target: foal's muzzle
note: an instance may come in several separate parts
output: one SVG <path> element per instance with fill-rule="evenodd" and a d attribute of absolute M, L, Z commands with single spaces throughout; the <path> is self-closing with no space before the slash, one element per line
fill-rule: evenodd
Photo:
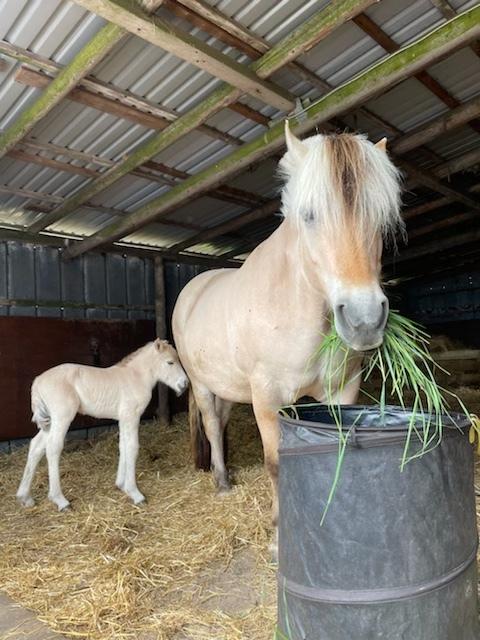
<path fill-rule="evenodd" d="M 182 395 L 184 391 L 188 388 L 189 384 L 189 382 L 187 378 L 185 378 L 185 379 L 179 382 L 175 387 L 175 391 L 177 396 L 178 396 Z"/>
<path fill-rule="evenodd" d="M 382 294 L 378 296 L 374 295 L 370 297 L 364 296 L 360 299 L 350 301 L 346 299 L 335 306 L 334 311 L 335 325 L 338 333 L 347 346 L 356 351 L 367 351 L 381 345 L 383 341 L 384 330 L 387 322 L 389 310 L 388 299 Z"/>

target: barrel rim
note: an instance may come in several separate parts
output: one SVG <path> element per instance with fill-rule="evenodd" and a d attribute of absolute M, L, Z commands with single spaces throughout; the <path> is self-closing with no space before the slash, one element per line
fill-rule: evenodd
<path fill-rule="evenodd" d="M 396 405 L 386 405 L 383 410 L 383 414 L 397 414 L 406 420 L 404 426 L 381 426 L 372 427 L 372 425 L 364 426 L 354 423 L 354 428 L 357 433 L 372 434 L 387 434 L 402 436 L 408 432 L 409 426 L 409 419 L 413 414 L 412 409 L 408 407 L 403 408 Z M 285 415 L 281 412 L 291 408 L 286 407 L 278 413 L 280 425 L 296 428 L 307 428 L 315 432 L 338 433 L 339 427 L 335 422 L 331 423 L 303 419 Z M 471 426 L 469 418 L 465 415 L 455 412 L 443 415 L 442 425 L 443 429 L 448 429 L 452 432 L 463 434 L 465 430 Z M 334 407 L 342 412 L 365 412 L 371 415 L 377 410 L 379 418 L 382 411 L 374 405 L 365 405 L 357 404 L 353 405 L 341 404 Z M 296 410 L 304 408 L 322 409 L 323 413 L 330 415 L 328 405 L 321 403 L 301 403 L 290 406 Z M 352 425 L 341 424 L 342 431 L 348 432 L 352 429 Z"/>

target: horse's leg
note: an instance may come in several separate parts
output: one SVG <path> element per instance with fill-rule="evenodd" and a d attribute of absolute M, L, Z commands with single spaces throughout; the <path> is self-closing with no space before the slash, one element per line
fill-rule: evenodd
<path fill-rule="evenodd" d="M 265 467 L 269 475 L 272 487 L 272 524 L 274 528 L 273 539 L 270 548 L 274 561 L 276 561 L 278 553 L 278 478 L 279 456 L 278 452 L 279 442 L 279 429 L 277 413 L 281 402 L 277 403 L 271 399 L 264 398 L 259 394 L 252 392 L 252 399 L 253 409 L 261 437 L 263 446 Z"/>
<path fill-rule="evenodd" d="M 126 456 L 125 433 L 125 429 L 121 426 L 119 420 L 119 458 L 116 479 L 115 483 L 118 489 L 124 490 L 126 470 Z"/>
<path fill-rule="evenodd" d="M 50 427 L 46 439 L 46 453 L 48 466 L 49 482 L 49 492 L 48 496 L 50 500 L 57 505 L 59 512 L 69 507 L 70 503 L 65 497 L 61 489 L 59 464 L 60 458 L 64 445 L 65 436 L 76 411 L 70 416 L 64 415 L 58 416 L 52 415 Z"/>
<path fill-rule="evenodd" d="M 17 499 L 23 506 L 30 507 L 34 505 L 34 501 L 31 495 L 31 486 L 34 474 L 39 463 L 45 453 L 46 443 L 46 433 L 42 430 L 40 430 L 31 441 L 29 447 L 29 452 L 23 476 L 16 495 Z"/>
<path fill-rule="evenodd" d="M 216 485 L 219 493 L 224 493 L 229 491 L 231 487 L 226 468 L 224 458 L 223 435 L 223 429 L 228 419 L 228 412 L 223 407 L 223 418 L 227 417 L 222 427 L 222 419 L 216 409 L 216 400 L 214 395 L 204 386 L 192 383 L 192 387 L 198 407 L 201 413 L 205 432 L 211 447 L 211 467 Z"/>
<path fill-rule="evenodd" d="M 145 502 L 145 497 L 139 490 L 136 483 L 136 462 L 139 450 L 139 439 L 138 435 L 139 425 L 139 415 L 127 415 L 120 418 L 119 423 L 119 427 L 121 434 L 123 430 L 124 464 L 124 481 L 122 489 L 131 499 L 136 505 Z"/>

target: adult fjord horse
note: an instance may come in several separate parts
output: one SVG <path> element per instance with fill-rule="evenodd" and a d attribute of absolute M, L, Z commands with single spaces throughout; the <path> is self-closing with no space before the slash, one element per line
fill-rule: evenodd
<path fill-rule="evenodd" d="M 311 358 L 329 329 L 332 316 L 338 332 L 351 351 L 350 380 L 338 396 L 338 402 L 348 404 L 356 401 L 360 382 L 358 373 L 363 352 L 381 344 L 388 313 L 388 302 L 380 286 L 382 238 L 401 227 L 399 174 L 387 155 L 384 139 L 375 145 L 359 134 L 317 135 L 300 142 L 290 131 L 286 122 L 287 151 L 279 165 L 285 180 L 282 196 L 283 221 L 275 232 L 252 252 L 240 269 L 210 270 L 194 278 L 181 292 L 173 315 L 173 332 L 181 361 L 191 381 L 191 429 L 199 428 L 197 404 L 211 448 L 213 476 L 220 491 L 229 490 L 229 480 L 224 461 L 223 434 L 233 402 L 252 403 L 263 444 L 265 463 L 273 485 L 273 521 L 275 527 L 278 513 L 277 485 L 279 432 L 277 414 L 279 408 L 306 394 L 324 401 L 324 378 L 321 362 L 311 363 Z"/>

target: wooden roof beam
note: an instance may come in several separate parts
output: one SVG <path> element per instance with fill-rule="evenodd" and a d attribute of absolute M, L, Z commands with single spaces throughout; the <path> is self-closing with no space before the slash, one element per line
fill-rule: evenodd
<path fill-rule="evenodd" d="M 150 113 L 132 106 L 82 87 L 75 87 L 64 98 L 115 116 L 154 130 L 163 131 L 176 116 L 167 118 L 156 113 Z M 25 85 L 41 89 L 47 89 L 55 79 L 40 72 L 21 66 L 15 76 L 15 81 Z M 239 146 L 243 141 L 208 125 L 203 125 L 197 129 L 212 138 L 221 140 L 232 146 Z"/>
<path fill-rule="evenodd" d="M 57 104 L 73 89 L 80 79 L 89 73 L 93 68 L 120 40 L 125 32 L 116 25 L 108 24 L 99 31 L 93 38 L 58 75 L 45 91 L 38 97 L 36 101 L 21 112 L 14 122 L 0 137 L 0 157 L 4 155 L 10 150 Z"/>
<path fill-rule="evenodd" d="M 468 10 L 397 52 L 389 56 L 328 94 L 304 110 L 301 120 L 292 117 L 290 122 L 296 133 L 306 133 L 315 126 L 362 103 L 366 100 L 415 73 L 469 42 L 480 35 L 480 6 Z M 173 188 L 169 192 L 137 210 L 116 224 L 109 225 L 68 252 L 67 257 L 72 257 L 92 248 L 125 236 L 153 221 L 192 198 L 218 185 L 227 178 L 239 173 L 250 164 L 269 156 L 284 145 L 284 122 L 280 122 L 259 137 L 246 144 L 218 162 Z"/>
<path fill-rule="evenodd" d="M 13 123 L 0 137 L 0 157 L 6 154 L 22 138 L 57 104 L 70 92 L 72 88 L 94 68 L 115 46 L 125 35 L 126 31 L 115 24 L 108 24 L 97 32 L 95 36 L 77 53 L 69 64 L 65 66 L 45 91 L 39 96 L 35 102 L 23 110 Z M 162 1 L 149 0 L 142 0 L 147 2 L 145 6 L 154 11 Z"/>
<path fill-rule="evenodd" d="M 197 105 L 173 122 L 168 127 L 134 151 L 120 164 L 80 190 L 59 207 L 33 226 L 30 230 L 36 232 L 47 227 L 79 207 L 83 203 L 108 187 L 122 177 L 146 162 L 163 150 L 202 124 L 210 117 L 225 107 L 234 103 L 242 93 L 242 90 L 225 83 Z M 266 78 L 319 41 L 326 37 L 353 15 L 362 10 L 362 6 L 372 4 L 373 0 L 339 0 L 333 5 L 328 5 L 322 10 L 315 14 L 306 22 L 278 43 L 258 60 L 250 65 L 259 77 Z"/>
<path fill-rule="evenodd" d="M 400 46 L 367 15 L 365 13 L 361 13 L 352 19 L 354 23 L 389 53 L 393 53 L 399 50 Z M 437 81 L 425 70 L 420 71 L 413 76 L 449 107 L 454 108 L 459 106 L 460 102 L 452 95 Z M 470 125 L 475 131 L 480 132 L 480 122 L 474 121 Z"/>
<path fill-rule="evenodd" d="M 137 4 L 128 0 L 74 0 L 77 4 L 152 44 L 205 71 L 211 75 L 239 88 L 245 93 L 279 110 L 288 112 L 294 107 L 294 101 L 287 91 L 261 78 L 249 67 L 241 64 L 195 37 L 166 22 L 157 16 L 148 14 Z"/>

